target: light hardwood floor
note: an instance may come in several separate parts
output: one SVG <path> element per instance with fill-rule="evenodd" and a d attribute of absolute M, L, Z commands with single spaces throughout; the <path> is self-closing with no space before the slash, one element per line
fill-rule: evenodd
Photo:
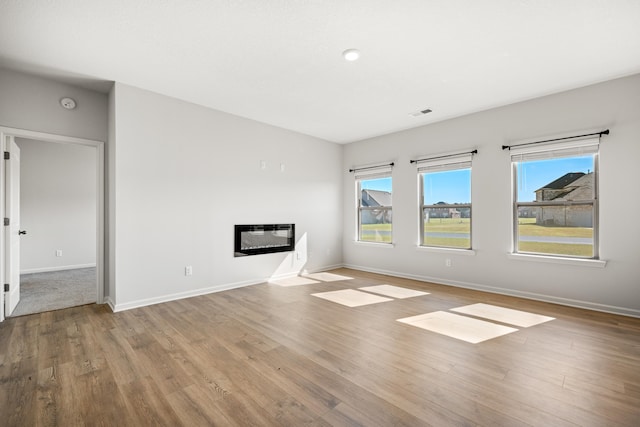
<path fill-rule="evenodd" d="M 640 319 L 625 317 L 350 270 L 333 271 L 354 279 L 287 287 L 263 284 L 111 314 L 107 307 L 91 305 L 8 319 L 0 325 L 0 426 L 74 425 L 140 426 L 149 425 L 186 426 L 209 425 L 265 426 L 270 425 L 319 425 L 414 426 L 429 425 L 640 426 Z M 557 319 L 474 345 L 395 321 L 401 318 L 480 302 L 550 316 Z M 425 291 L 429 295 L 351 308 L 311 296 L 312 293 L 387 284 Z"/>

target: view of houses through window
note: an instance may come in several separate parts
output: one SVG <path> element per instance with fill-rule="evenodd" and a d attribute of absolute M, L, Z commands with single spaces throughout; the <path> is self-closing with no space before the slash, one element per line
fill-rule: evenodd
<path fill-rule="evenodd" d="M 510 147 L 514 184 L 514 249 L 518 253 L 584 258 L 598 258 L 597 231 L 597 182 L 599 137 L 589 139 L 542 145 L 523 144 Z M 474 152 L 446 155 L 412 161 L 417 164 L 420 189 L 420 232 L 419 245 L 424 246 L 463 249 L 472 249 L 471 175 Z M 356 174 L 358 202 L 358 240 L 365 242 L 392 243 L 392 188 L 391 165 L 385 169 L 369 168 Z"/>
<path fill-rule="evenodd" d="M 392 243 L 392 180 L 391 176 L 372 179 L 361 179 L 357 181 L 358 185 L 359 205 L 359 222 L 358 227 L 359 241 L 369 242 Z"/>
<path fill-rule="evenodd" d="M 422 194 L 421 245 L 426 246 L 446 247 L 467 249 L 471 249 L 471 167 L 459 169 L 421 173 Z"/>
<path fill-rule="evenodd" d="M 520 161 L 515 161 L 516 196 L 515 211 L 517 222 L 515 229 L 516 252 L 590 258 L 597 257 L 595 241 L 596 213 L 596 154 L 588 154 L 557 158 L 541 159 L 532 158 L 528 160 L 526 156 Z"/>

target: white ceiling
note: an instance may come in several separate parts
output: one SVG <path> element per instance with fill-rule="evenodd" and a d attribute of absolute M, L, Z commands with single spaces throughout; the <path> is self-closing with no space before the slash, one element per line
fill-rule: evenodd
<path fill-rule="evenodd" d="M 0 65 L 104 89 L 100 82 L 116 81 L 335 142 L 346 143 L 640 72 L 640 0 L 247 0 L 0 0 Z M 361 50 L 361 60 L 351 63 L 344 61 L 340 53 L 349 47 Z M 434 112 L 417 118 L 408 114 L 429 107 Z"/>

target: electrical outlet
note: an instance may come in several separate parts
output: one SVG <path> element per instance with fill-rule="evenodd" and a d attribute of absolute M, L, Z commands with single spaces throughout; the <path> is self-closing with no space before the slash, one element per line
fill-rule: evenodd
<path fill-rule="evenodd" d="M 452 260 L 449 258 L 448 257 L 445 261 L 446 268 L 447 267 L 451 267 L 452 265 Z"/>
<path fill-rule="evenodd" d="M 186 266 L 185 269 L 185 276 L 192 276 L 193 274 L 193 267 L 191 266 Z"/>
<path fill-rule="evenodd" d="M 55 251 L 56 257 L 62 257 L 62 250 L 57 250 Z"/>

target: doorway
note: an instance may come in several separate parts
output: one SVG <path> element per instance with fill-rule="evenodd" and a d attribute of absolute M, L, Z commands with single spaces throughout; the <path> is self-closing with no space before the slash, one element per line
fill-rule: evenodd
<path fill-rule="evenodd" d="M 41 302 L 31 299 L 29 308 L 21 307 L 22 301 L 18 302 L 15 311 L 9 312 L 7 292 L 1 293 L 0 308 L 0 321 L 8 316 L 26 314 L 94 302 L 101 304 L 104 299 L 103 265 L 104 261 L 104 178 L 104 142 L 23 130 L 0 127 L 1 140 L 6 148 L 9 140 L 14 141 L 20 150 L 22 177 L 20 186 L 25 192 L 21 205 L 19 238 L 21 261 L 19 267 L 25 287 L 21 293 L 27 296 L 26 292 L 36 290 L 35 295 Z M 5 225 L 0 244 L 2 267 L 1 274 L 7 284 L 10 280 L 12 268 L 11 259 L 15 257 L 15 237 Z M 7 197 L 12 188 L 10 169 L 5 160 L 0 171 L 2 212 L 7 216 L 9 206 Z M 9 283 L 9 290 L 20 286 L 20 278 L 17 283 Z M 57 297 L 57 302 L 43 294 L 51 292 L 49 296 Z M 89 282 L 92 288 L 87 291 L 86 287 Z"/>

